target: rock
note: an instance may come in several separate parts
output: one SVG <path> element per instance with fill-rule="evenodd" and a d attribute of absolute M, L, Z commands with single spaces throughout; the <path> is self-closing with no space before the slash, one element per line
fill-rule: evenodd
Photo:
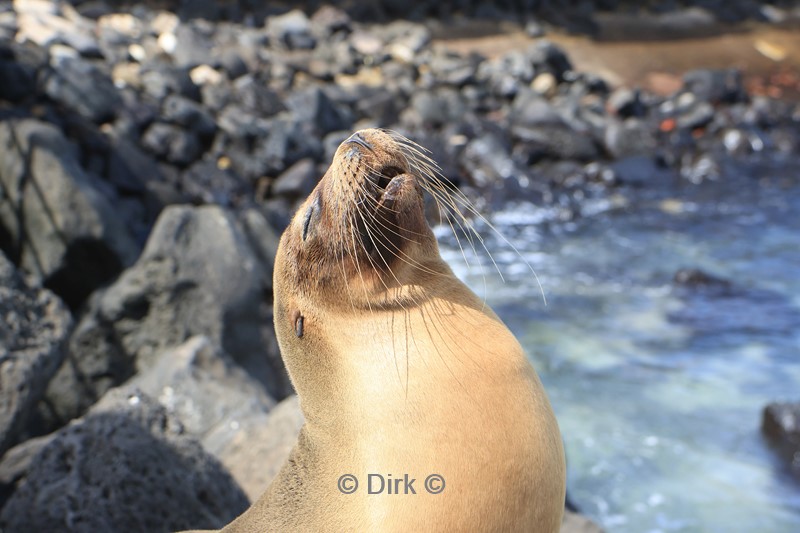
<path fill-rule="evenodd" d="M 10 447 L 18 442 L 27 429 L 37 404 L 44 395 L 48 383 L 64 359 L 66 339 L 71 327 L 71 317 L 66 307 L 56 296 L 46 289 L 30 287 L 22 280 L 9 260 L 0 253 L 0 407 L 0 456 Z"/>
<path fill-rule="evenodd" d="M 517 125 L 528 126 L 553 125 L 563 125 L 564 121 L 559 113 L 553 105 L 536 91 L 527 88 L 521 90 L 515 97 L 511 108 L 510 117 L 513 123 Z"/>
<path fill-rule="evenodd" d="M 83 59 L 68 57 L 58 57 L 53 59 L 51 69 L 44 74 L 42 84 L 44 91 L 49 97 L 91 121 L 98 123 L 110 121 L 114 117 L 121 106 L 122 102 L 110 76 L 91 63 Z"/>
<path fill-rule="evenodd" d="M 216 455 L 217 450 L 230 441 L 240 418 L 262 415 L 266 416 L 275 402 L 266 394 L 262 385 L 249 375 L 227 355 L 218 351 L 207 337 L 197 336 L 191 338 L 179 346 L 167 349 L 157 356 L 149 366 L 121 388 L 131 393 L 138 389 L 157 400 L 181 422 L 185 433 L 206 445 L 209 441 L 212 445 L 205 448 Z"/>
<path fill-rule="evenodd" d="M 30 468 L 34 460 L 41 450 L 45 446 L 53 439 L 54 434 L 50 434 L 45 436 L 29 439 L 8 450 L 0 459 L 0 510 L 1 510 L 16 488 L 18 484 L 22 481 Z"/>
<path fill-rule="evenodd" d="M 199 100 L 199 90 L 192 80 L 188 69 L 159 65 L 151 67 L 150 66 L 141 74 L 141 81 L 144 91 L 153 99 L 160 102 L 170 94 L 179 94 L 195 100 Z"/>
<path fill-rule="evenodd" d="M 17 14 L 17 22 L 18 28 L 16 37 L 20 42 L 31 41 L 42 47 L 46 47 L 55 44 L 64 44 L 74 49 L 82 55 L 96 57 L 100 55 L 100 50 L 94 35 L 93 24 L 79 15 L 71 5 L 58 3 L 32 0 L 14 0 L 14 9 Z"/>
<path fill-rule="evenodd" d="M 651 155 L 640 154 L 636 155 L 626 156 L 619 159 L 611 164 L 611 170 L 620 182 L 627 185 L 644 186 L 655 183 L 664 182 L 673 177 L 672 173 L 662 165 Z"/>
<path fill-rule="evenodd" d="M 762 433 L 777 447 L 779 452 L 788 459 L 791 471 L 800 479 L 800 403 L 771 403 L 764 408 L 762 422 Z"/>
<path fill-rule="evenodd" d="M 528 37 L 534 38 L 538 38 L 544 36 L 545 32 L 544 28 L 541 23 L 537 20 L 529 20 L 525 25 L 524 30 Z"/>
<path fill-rule="evenodd" d="M 230 164 L 225 161 L 224 156 L 215 161 L 202 160 L 191 165 L 181 176 L 181 188 L 186 195 L 188 200 L 196 204 L 214 204 L 222 206 L 233 206 L 239 204 L 243 198 L 252 195 L 252 191 L 248 184 L 230 168 Z"/>
<path fill-rule="evenodd" d="M 430 127 L 441 127 L 447 124 L 460 121 L 467 112 L 465 102 L 457 90 L 450 88 L 442 88 L 435 91 L 419 91 L 412 96 L 409 108 L 403 115 L 403 122 L 417 126 Z"/>
<path fill-rule="evenodd" d="M 202 138 L 207 138 L 212 137 L 216 129 L 216 124 L 213 116 L 209 113 L 198 103 L 183 96 L 177 95 L 169 95 L 164 101 L 162 105 L 162 118 L 168 122 L 181 126 L 190 130 Z"/>
<path fill-rule="evenodd" d="M 35 92 L 35 71 L 31 68 L 11 60 L 0 59 L 0 87 L 0 99 L 16 103 L 32 96 Z"/>
<path fill-rule="evenodd" d="M 295 443 L 304 421 L 297 396 L 292 395 L 277 406 L 267 415 L 260 415 L 239 421 L 231 439 L 227 440 L 224 446 L 220 447 L 216 454 L 241 486 L 251 500 L 255 501 L 261 496 L 282 467 Z M 252 467 L 259 464 L 258 468 Z"/>
<path fill-rule="evenodd" d="M 699 269 L 693 268 L 685 268 L 677 271 L 673 278 L 674 283 L 679 286 L 690 288 L 707 288 L 718 290 L 727 291 L 731 289 L 732 285 L 730 281 L 713 275 Z"/>
<path fill-rule="evenodd" d="M 712 104 L 746 102 L 747 94 L 743 84 L 741 72 L 735 69 L 721 70 L 700 69 L 687 72 L 683 78 L 685 90 L 692 93 L 699 99 Z"/>
<path fill-rule="evenodd" d="M 689 129 L 703 128 L 713 121 L 715 116 L 715 111 L 712 105 L 707 102 L 699 102 L 678 116 L 676 120 L 676 125 L 678 128 Z"/>
<path fill-rule="evenodd" d="M 264 118 L 275 115 L 286 109 L 285 105 L 277 93 L 268 87 L 265 82 L 252 74 L 248 74 L 237 79 L 233 85 L 234 98 L 239 103 L 247 110 Z"/>
<path fill-rule="evenodd" d="M 0 202 L 0 226 L 8 237 L 9 257 L 19 264 L 22 270 L 47 286 L 74 308 L 80 305 L 93 290 L 109 281 L 136 258 L 139 248 L 115 210 L 79 165 L 74 148 L 54 126 L 31 119 L 3 121 L 0 125 L 0 181 L 10 201 Z"/>
<path fill-rule="evenodd" d="M 697 154 L 687 153 L 681 158 L 680 165 L 680 173 L 681 177 L 694 184 L 699 184 L 708 180 L 712 181 L 719 179 L 721 172 L 720 165 L 713 155 L 701 152 Z"/>
<path fill-rule="evenodd" d="M 318 137 L 307 130 L 307 123 L 293 119 L 280 118 L 270 121 L 269 135 L 266 140 L 259 148 L 257 155 L 258 159 L 265 165 L 266 175 L 272 175 L 279 174 L 290 165 L 304 158 L 318 160 L 322 153 L 322 144 Z"/>
<path fill-rule="evenodd" d="M 235 80 L 247 74 L 249 70 L 248 65 L 238 51 L 234 49 L 227 49 L 217 55 L 216 64 L 227 76 L 231 80 Z"/>
<path fill-rule="evenodd" d="M 587 161 L 597 158 L 599 153 L 590 135 L 580 133 L 566 126 L 558 125 L 541 125 L 533 127 L 516 126 L 512 128 L 513 135 L 521 144 L 528 158 L 526 164 L 532 164 L 543 158 L 549 158 L 570 160 Z"/>
<path fill-rule="evenodd" d="M 609 110 L 618 116 L 625 118 L 630 117 L 643 117 L 646 112 L 646 108 L 644 104 L 641 100 L 641 92 L 637 89 L 632 90 L 624 87 L 613 91 L 608 99 L 607 103 Z"/>
<path fill-rule="evenodd" d="M 288 197 L 294 200 L 302 199 L 309 195 L 321 177 L 316 170 L 316 166 L 313 160 L 307 158 L 299 161 L 293 165 L 277 178 L 272 186 L 272 194 L 275 196 L 281 196 Z"/>
<path fill-rule="evenodd" d="M 554 75 L 548 72 L 544 72 L 536 76 L 536 77 L 531 83 L 531 89 L 536 93 L 543 96 L 551 97 L 557 92 L 558 82 Z"/>
<path fill-rule="evenodd" d="M 295 9 L 283 15 L 270 17 L 267 21 L 266 28 L 273 42 L 282 45 L 290 50 L 297 49 L 311 49 L 315 47 L 316 41 L 311 32 L 311 24 L 304 12 L 298 9 Z"/>
<path fill-rule="evenodd" d="M 539 40 L 527 50 L 526 55 L 527 60 L 535 67 L 537 71 L 546 71 L 552 73 L 559 82 L 563 81 L 566 73 L 572 70 L 572 64 L 563 50 L 552 42 L 545 40 Z"/>
<path fill-rule="evenodd" d="M 346 33 L 350 33 L 352 26 L 352 22 L 349 15 L 341 9 L 330 5 L 322 5 L 312 16 L 310 21 L 312 29 L 312 33 L 319 39 L 326 39 L 339 32 Z"/>
<path fill-rule="evenodd" d="M 350 129 L 354 120 L 348 109 L 333 102 L 320 87 L 311 87 L 306 90 L 295 92 L 287 98 L 286 103 L 298 121 L 310 123 L 316 131 L 323 135 L 334 131 Z"/>
<path fill-rule="evenodd" d="M 213 28 L 209 23 L 203 20 L 198 20 L 180 24 L 176 29 L 175 34 L 176 44 L 174 50 L 171 54 L 173 58 L 174 65 L 180 68 L 186 68 L 191 69 L 206 62 L 211 57 L 213 40 L 212 41 Z"/>
<path fill-rule="evenodd" d="M 195 527 L 221 528 L 248 507 L 248 499 L 221 464 L 203 450 L 199 443 L 184 436 L 179 422 L 147 395 L 113 391 L 83 419 L 59 431 L 35 457 L 25 477 L 0 513 L 0 527 L 5 531 L 59 531 L 67 529 L 76 532 L 118 531 L 137 532 L 172 531 Z"/>
<path fill-rule="evenodd" d="M 629 118 L 623 121 L 609 120 L 604 133 L 603 142 L 608 153 L 615 158 L 621 158 L 627 156 L 646 154 L 652 154 L 657 145 L 654 133 L 642 120 L 634 118 Z"/>
<path fill-rule="evenodd" d="M 203 150 L 197 135 L 180 127 L 155 121 L 146 131 L 141 140 L 143 147 L 160 158 L 180 166 L 187 166 L 198 158 Z"/>
<path fill-rule="evenodd" d="M 67 360 L 51 383 L 47 393 L 49 411 L 43 408 L 43 418 L 56 425 L 80 415 L 108 389 L 125 381 L 135 373 L 149 367 L 164 349 L 177 345 L 196 335 L 207 335 L 215 350 L 230 354 L 277 399 L 284 397 L 291 389 L 273 340 L 271 303 L 264 287 L 271 287 L 271 265 L 262 264 L 260 257 L 264 255 L 253 251 L 250 238 L 231 212 L 216 206 L 197 207 L 171 206 L 162 212 L 137 263 L 122 274 L 116 282 L 94 298 L 71 338 Z"/>

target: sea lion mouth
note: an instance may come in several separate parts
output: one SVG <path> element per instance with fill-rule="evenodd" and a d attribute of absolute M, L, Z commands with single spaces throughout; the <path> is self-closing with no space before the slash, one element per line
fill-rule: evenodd
<path fill-rule="evenodd" d="M 366 212 L 362 211 L 356 226 L 364 250 L 374 266 L 380 268 L 384 267 L 389 268 L 393 258 L 397 256 L 402 247 L 401 229 L 397 221 L 398 213 L 395 203 L 403 192 L 405 184 L 410 177 L 408 171 L 396 165 L 386 165 L 367 175 L 367 193 L 372 197 L 362 208 L 367 207 Z"/>

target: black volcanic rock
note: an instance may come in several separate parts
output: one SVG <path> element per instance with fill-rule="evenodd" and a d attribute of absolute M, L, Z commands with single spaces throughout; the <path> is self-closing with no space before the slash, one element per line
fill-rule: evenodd
<path fill-rule="evenodd" d="M 60 365 L 66 353 L 66 340 L 71 328 L 72 321 L 66 306 L 53 294 L 45 289 L 28 286 L 7 259 L 0 252 L 0 406 L 0 456 L 11 446 L 17 443 L 29 426 L 37 404 L 44 395 L 48 383 Z"/>
<path fill-rule="evenodd" d="M 100 531 L 164 532 L 196 527 L 220 529 L 248 507 L 248 499 L 224 467 L 195 441 L 185 437 L 179 421 L 151 398 L 143 394 L 115 391 L 82 420 L 61 430 L 36 454 L 26 475 L 0 513 L 0 527 L 5 531 L 68 531 L 92 533 Z"/>

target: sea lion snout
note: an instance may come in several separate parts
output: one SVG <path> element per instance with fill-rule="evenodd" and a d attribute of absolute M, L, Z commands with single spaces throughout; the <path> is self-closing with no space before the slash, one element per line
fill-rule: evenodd
<path fill-rule="evenodd" d="M 362 134 L 363 130 L 359 130 L 351 135 L 348 139 L 345 140 L 343 144 L 353 143 L 363 147 L 370 151 L 374 151 L 373 146 L 365 140 Z"/>

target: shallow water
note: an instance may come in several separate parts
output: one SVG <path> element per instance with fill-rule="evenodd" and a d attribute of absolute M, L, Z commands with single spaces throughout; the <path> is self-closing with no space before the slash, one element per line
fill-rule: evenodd
<path fill-rule="evenodd" d="M 720 181 L 698 186 L 678 186 L 673 182 L 650 184 L 646 191 L 626 191 L 612 202 L 596 201 L 592 210 L 600 212 L 574 223 L 549 223 L 547 213 L 525 204 L 492 216 L 494 225 L 519 251 L 518 255 L 486 228 L 481 229 L 505 282 L 500 277 L 486 254 L 466 253 L 469 269 L 451 234 L 438 229 L 443 255 L 462 279 L 487 300 L 523 343 L 548 390 L 567 445 L 569 494 L 577 505 L 611 532 L 795 532 L 800 531 L 800 482 L 789 477 L 760 434 L 761 410 L 766 403 L 779 399 L 800 400 L 800 181 L 800 161 L 769 165 L 728 165 Z M 692 289 L 675 285 L 672 277 L 680 268 L 697 268 L 730 281 L 731 287 Z M 535 269 L 548 302 L 545 306 L 540 289 L 525 261 Z"/>

